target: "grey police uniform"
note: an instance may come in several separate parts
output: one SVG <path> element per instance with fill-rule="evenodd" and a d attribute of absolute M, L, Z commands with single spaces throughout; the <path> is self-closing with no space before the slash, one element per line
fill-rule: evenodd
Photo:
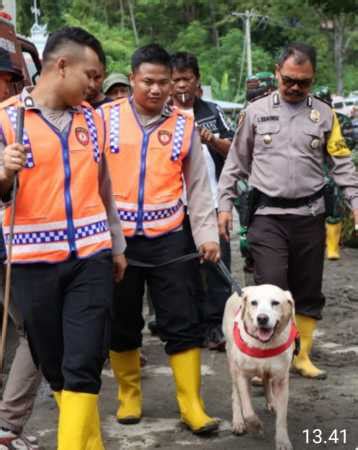
<path fill-rule="evenodd" d="M 321 292 L 325 241 L 323 188 L 325 184 L 324 171 L 324 160 L 328 163 L 332 175 L 336 183 L 343 188 L 346 199 L 353 208 L 358 208 L 358 176 L 351 159 L 351 153 L 345 143 L 335 114 L 326 103 L 309 95 L 303 102 L 296 104 L 285 102 L 276 91 L 251 103 L 240 117 L 239 125 L 219 182 L 219 211 L 231 211 L 234 199 L 237 195 L 236 184 L 238 179 L 248 180 L 249 185 L 258 190 L 258 207 L 249 229 L 248 240 L 254 260 L 256 283 L 273 283 L 284 289 L 290 289 L 296 302 L 296 312 L 319 319 L 324 305 L 324 298 Z"/>

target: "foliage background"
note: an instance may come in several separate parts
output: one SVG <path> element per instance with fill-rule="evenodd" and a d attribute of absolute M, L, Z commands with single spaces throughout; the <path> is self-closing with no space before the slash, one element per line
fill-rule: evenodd
<path fill-rule="evenodd" d="M 242 21 L 231 14 L 254 8 L 262 17 L 252 21 L 252 41 L 253 71 L 274 70 L 274 63 L 281 49 L 287 42 L 300 40 L 314 45 L 318 51 L 318 63 L 317 84 L 328 85 L 334 93 L 338 87 L 335 64 L 338 54 L 343 62 L 341 80 L 344 91 L 358 90 L 358 37 L 357 0 L 270 0 L 263 2 L 255 0 L 73 0 L 37 0 L 42 13 L 41 21 L 47 23 L 50 31 L 66 24 L 82 26 L 96 35 L 104 45 L 108 58 L 108 72 L 117 71 L 128 73 L 130 69 L 130 57 L 135 47 L 154 41 L 160 43 L 170 51 L 185 50 L 194 52 L 199 57 L 203 84 L 211 84 L 215 98 L 226 100 L 242 100 L 246 69 L 243 63 L 244 34 Z M 18 16 L 18 30 L 27 36 L 33 20 L 31 13 L 32 0 L 17 0 Z M 340 37 L 342 40 L 341 49 L 334 48 Z"/>

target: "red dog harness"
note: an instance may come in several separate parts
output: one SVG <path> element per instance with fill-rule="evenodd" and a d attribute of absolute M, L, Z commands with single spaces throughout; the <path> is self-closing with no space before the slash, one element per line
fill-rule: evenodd
<path fill-rule="evenodd" d="M 283 344 L 275 348 L 264 349 L 256 347 L 251 347 L 242 339 L 238 325 L 235 320 L 233 334 L 234 332 L 234 339 L 237 346 L 242 352 L 250 356 L 258 358 L 264 358 L 273 357 L 278 355 L 282 353 L 291 346 L 292 343 L 299 338 L 299 334 L 293 320 L 291 326 L 290 334 L 287 341 Z"/>

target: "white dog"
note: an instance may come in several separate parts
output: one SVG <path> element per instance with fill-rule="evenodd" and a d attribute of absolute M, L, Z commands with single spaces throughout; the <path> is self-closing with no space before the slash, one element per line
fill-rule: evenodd
<path fill-rule="evenodd" d="M 223 322 L 223 329 L 226 339 L 227 356 L 233 384 L 232 398 L 233 418 L 233 432 L 238 435 L 248 431 L 264 432 L 262 423 L 255 413 L 252 404 L 250 396 L 251 380 L 256 375 L 263 379 L 268 410 L 276 412 L 276 450 L 292 450 L 287 430 L 287 417 L 289 378 L 289 369 L 292 361 L 297 333 L 294 321 L 294 303 L 290 293 L 272 285 L 261 285 L 244 288 L 242 298 L 234 293 L 229 299 L 226 305 Z"/>

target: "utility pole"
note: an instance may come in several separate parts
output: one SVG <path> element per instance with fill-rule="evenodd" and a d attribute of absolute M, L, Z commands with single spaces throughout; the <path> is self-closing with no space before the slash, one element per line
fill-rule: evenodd
<path fill-rule="evenodd" d="M 251 40 L 251 19 L 260 18 L 265 19 L 269 18 L 267 16 L 263 16 L 258 14 L 253 10 L 247 10 L 243 13 L 233 12 L 232 15 L 239 17 L 244 21 L 246 50 L 247 60 L 247 76 L 250 77 L 252 76 L 252 63 Z"/>

